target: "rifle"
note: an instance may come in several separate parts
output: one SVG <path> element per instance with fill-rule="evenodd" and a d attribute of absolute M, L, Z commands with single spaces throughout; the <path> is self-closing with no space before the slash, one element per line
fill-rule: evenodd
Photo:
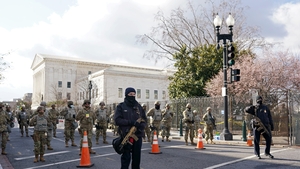
<path fill-rule="evenodd" d="M 129 141 L 130 137 L 134 139 L 136 142 L 138 139 L 138 137 L 134 134 L 136 131 L 136 127 L 134 126 L 132 126 L 130 130 L 127 134 L 122 141 L 120 145 L 120 150 L 122 150 L 124 146 L 124 145 L 128 143 L 132 145 L 133 144 Z"/>
<path fill-rule="evenodd" d="M 263 130 L 261 133 L 261 134 L 265 133 L 270 136 L 269 130 L 268 130 L 258 117 L 254 115 L 255 121 L 253 121 L 253 127 L 257 127 L 257 131 L 259 131 Z"/>

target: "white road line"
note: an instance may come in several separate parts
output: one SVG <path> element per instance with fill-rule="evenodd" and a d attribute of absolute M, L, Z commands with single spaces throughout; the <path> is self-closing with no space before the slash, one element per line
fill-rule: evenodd
<path fill-rule="evenodd" d="M 231 161 L 230 161 L 223 163 L 212 166 L 205 168 L 203 169 L 212 169 L 220 167 L 234 163 L 249 159 L 256 157 L 255 155 L 251 155 L 253 156 L 249 156 L 244 158 Z M 289 149 L 282 149 L 280 150 L 273 151 L 270 153 L 274 153 L 284 151 Z M 263 155 L 263 154 L 264 153 L 260 154 Z"/>
<path fill-rule="evenodd" d="M 47 156 L 61 154 L 71 152 L 69 151 L 62 151 L 58 152 L 48 153 L 44 154 L 44 156 Z M 15 159 L 16 161 L 21 160 L 33 158 L 36 156 L 26 156 L 28 157 L 16 158 Z"/>

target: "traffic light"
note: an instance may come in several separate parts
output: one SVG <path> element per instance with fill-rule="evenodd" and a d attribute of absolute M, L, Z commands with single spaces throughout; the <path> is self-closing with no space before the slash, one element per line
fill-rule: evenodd
<path fill-rule="evenodd" d="M 231 44 L 230 44 L 227 49 L 227 56 L 228 66 L 233 66 L 235 63 L 234 58 L 235 56 L 234 51 L 235 49 L 233 45 Z"/>
<path fill-rule="evenodd" d="M 230 79 L 231 83 L 234 82 L 240 81 L 240 69 L 231 69 L 231 81 Z"/>

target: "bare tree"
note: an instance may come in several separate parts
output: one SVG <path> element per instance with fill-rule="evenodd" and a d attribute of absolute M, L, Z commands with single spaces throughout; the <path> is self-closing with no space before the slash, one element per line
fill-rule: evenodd
<path fill-rule="evenodd" d="M 213 23 L 214 17 L 218 12 L 220 17 L 227 17 L 230 12 L 235 19 L 234 32 L 234 42 L 237 44 L 238 50 L 248 50 L 252 51 L 252 49 L 266 45 L 266 43 L 263 38 L 259 34 L 259 29 L 256 27 L 247 26 L 246 20 L 243 14 L 248 7 L 243 7 L 240 0 L 206 0 L 204 3 L 197 5 L 188 0 L 186 8 L 179 7 L 171 12 L 170 16 L 165 16 L 162 10 L 159 10 L 155 16 L 155 20 L 157 21 L 157 26 L 153 27 L 151 32 L 149 34 L 137 35 L 137 42 L 145 44 L 149 42 L 153 43 L 152 48 L 144 53 L 144 57 L 157 60 L 164 58 L 173 61 L 172 55 L 176 52 L 179 52 L 182 47 L 185 46 L 191 51 L 194 47 L 202 46 L 208 44 L 216 44 L 216 36 Z M 227 27 L 223 21 L 223 27 Z M 224 21 L 227 18 L 223 18 Z M 227 28 L 222 30 L 228 30 Z"/>
<path fill-rule="evenodd" d="M 3 71 L 10 67 L 9 65 L 10 64 L 4 61 L 4 57 L 10 54 L 10 52 L 7 52 L 9 53 L 0 54 L 0 82 L 6 77 L 3 75 Z"/>

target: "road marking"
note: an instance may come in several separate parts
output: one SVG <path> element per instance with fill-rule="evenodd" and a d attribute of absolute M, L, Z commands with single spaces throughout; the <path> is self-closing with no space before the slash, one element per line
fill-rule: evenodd
<path fill-rule="evenodd" d="M 69 151 L 62 151 L 58 152 L 48 153 L 44 154 L 44 156 L 47 156 L 61 154 L 71 152 Z M 33 158 L 36 156 L 26 156 L 28 157 L 15 158 L 16 161 L 21 160 Z"/>
<path fill-rule="evenodd" d="M 244 158 L 231 161 L 230 161 L 223 163 L 212 166 L 205 168 L 206 169 L 212 169 L 221 167 L 227 165 L 238 162 L 242 161 L 256 157 L 256 155 L 251 155 L 253 156 L 249 156 Z M 275 153 L 287 150 L 289 149 L 282 149 L 280 150 L 272 151 L 272 153 Z M 261 155 L 264 155 L 262 152 Z"/>

